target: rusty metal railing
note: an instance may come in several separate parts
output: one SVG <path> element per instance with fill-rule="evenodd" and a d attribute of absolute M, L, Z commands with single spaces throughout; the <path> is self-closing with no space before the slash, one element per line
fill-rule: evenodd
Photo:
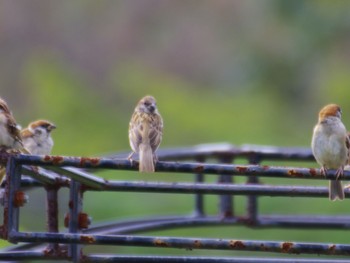
<path fill-rule="evenodd" d="M 284 186 L 260 184 L 259 179 L 263 177 L 310 179 L 335 179 L 335 171 L 329 171 L 327 178 L 321 175 L 319 169 L 258 165 L 263 161 L 313 161 L 310 149 L 245 146 L 239 148 L 229 145 L 203 145 L 190 148 L 159 150 L 159 161 L 156 165 L 156 171 L 187 174 L 194 177 L 194 182 L 155 182 L 107 180 L 88 172 L 101 169 L 128 170 L 137 172 L 138 163 L 128 161 L 125 154 L 108 156 L 103 158 L 84 158 L 78 157 L 14 155 L 1 157 L 7 161 L 7 177 L 5 191 L 3 195 L 4 217 L 0 232 L 2 238 L 18 245 L 0 252 L 0 260 L 16 261 L 23 260 L 63 260 L 75 262 L 349 262 L 350 244 L 310 243 L 283 241 L 251 240 L 239 240 L 233 235 L 230 239 L 142 236 L 137 233 L 183 227 L 206 226 L 206 227 L 243 225 L 247 227 L 276 228 L 329 229 L 350 229 L 350 216 L 314 215 L 265 215 L 258 213 L 259 196 L 271 196 L 328 198 L 328 191 L 327 187 L 309 186 Z M 194 207 L 191 215 L 167 216 L 155 216 L 147 218 L 113 222 L 100 225 L 91 224 L 91 218 L 83 212 L 84 194 L 84 192 L 123 192 L 194 194 Z M 261 257 L 225 257 L 195 256 L 129 255 L 85 254 L 83 248 L 92 245 L 170 248 L 197 250 L 224 250 L 261 252 Z M 20 230 L 20 210 L 27 200 L 25 192 L 37 187 L 45 188 L 47 209 L 46 216 L 48 230 L 41 232 Z M 58 193 L 61 188 L 69 188 L 70 195 L 64 222 L 68 230 L 59 232 Z M 208 194 L 219 196 L 219 215 L 206 215 L 203 197 Z M 233 205 L 235 196 L 247 196 L 246 214 L 237 216 Z M 247 177 L 246 184 L 235 184 L 233 178 L 238 175 Z M 218 175 L 217 183 L 206 183 L 206 175 Z M 248 165 L 231 164 L 238 158 L 248 159 Z M 271 253 L 290 254 L 290 258 L 272 257 Z M 296 258 L 292 256 L 298 254 L 313 255 L 315 258 Z M 350 172 L 346 170 L 342 179 L 350 180 Z M 317 255 L 329 255 L 327 259 L 320 259 Z M 218 160 L 219 163 L 204 163 L 208 160 Z M 346 198 L 350 197 L 350 190 L 345 190 Z M 267 258 L 263 258 L 265 252 L 269 253 Z M 31 168 L 39 165 L 39 170 Z"/>

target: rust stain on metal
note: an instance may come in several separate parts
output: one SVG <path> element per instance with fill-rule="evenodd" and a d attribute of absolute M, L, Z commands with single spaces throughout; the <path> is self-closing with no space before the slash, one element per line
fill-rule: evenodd
<path fill-rule="evenodd" d="M 244 173 L 249 169 L 247 167 L 239 166 L 237 166 L 236 169 L 239 173 Z"/>
<path fill-rule="evenodd" d="M 45 157 L 44 155 L 43 161 L 48 162 L 52 162 L 53 165 L 57 165 L 63 162 L 64 160 L 65 159 L 61 156 L 52 156 L 46 155 Z"/>
<path fill-rule="evenodd" d="M 230 241 L 229 242 L 229 246 L 234 249 L 244 249 L 245 247 L 244 243 L 242 241 L 232 240 Z"/>
<path fill-rule="evenodd" d="M 98 158 L 90 158 L 84 157 L 80 159 L 80 164 L 78 164 L 82 167 L 86 166 L 87 164 L 91 164 L 92 166 L 96 166 L 100 163 L 100 159 Z"/>
<path fill-rule="evenodd" d="M 290 242 L 284 242 L 283 244 L 282 242 L 281 249 L 283 253 L 289 253 L 292 248 L 293 248 L 294 244 Z"/>
<path fill-rule="evenodd" d="M 295 171 L 297 170 L 292 169 L 290 170 L 288 170 L 288 174 L 293 177 L 303 177 L 303 174 L 299 172 Z"/>
<path fill-rule="evenodd" d="M 267 170 L 270 169 L 270 166 L 264 165 L 262 166 L 261 166 L 263 170 Z"/>
<path fill-rule="evenodd" d="M 194 242 L 194 246 L 195 248 L 199 248 L 203 245 L 202 244 L 199 240 L 195 240 Z"/>
<path fill-rule="evenodd" d="M 156 239 L 154 242 L 155 246 L 163 247 L 167 247 L 170 245 L 164 241 L 160 239 Z"/>
<path fill-rule="evenodd" d="M 311 175 L 312 176 L 316 176 L 317 174 L 316 169 L 312 168 L 310 168 L 309 171 Z"/>
<path fill-rule="evenodd" d="M 80 240 L 84 243 L 92 244 L 95 243 L 95 238 L 93 236 L 83 235 L 80 237 Z"/>
<path fill-rule="evenodd" d="M 90 218 L 88 215 L 89 214 L 83 213 L 79 213 L 78 218 L 78 224 L 80 229 L 87 229 L 91 223 L 91 219 Z"/>
<path fill-rule="evenodd" d="M 67 229 L 69 227 L 69 223 L 70 217 L 69 213 L 66 213 L 64 217 L 64 225 Z"/>
<path fill-rule="evenodd" d="M 15 194 L 14 201 L 14 205 L 17 207 L 22 207 L 26 202 L 27 204 L 28 198 L 28 197 L 25 193 L 21 191 L 17 191 Z"/>

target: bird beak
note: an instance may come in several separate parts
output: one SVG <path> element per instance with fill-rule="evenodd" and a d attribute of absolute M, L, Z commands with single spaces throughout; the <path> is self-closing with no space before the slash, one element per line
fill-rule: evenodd
<path fill-rule="evenodd" d="M 56 126 L 52 124 L 52 126 L 51 124 L 48 128 L 49 131 L 51 131 L 57 128 Z"/>
<path fill-rule="evenodd" d="M 156 106 L 157 105 L 153 104 L 151 105 L 150 105 L 149 109 L 152 114 L 155 110 L 156 108 Z"/>

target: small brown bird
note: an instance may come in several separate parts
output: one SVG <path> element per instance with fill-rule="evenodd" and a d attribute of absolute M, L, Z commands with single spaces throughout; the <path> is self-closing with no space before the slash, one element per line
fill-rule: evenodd
<path fill-rule="evenodd" d="M 25 148 L 29 150 L 32 154 L 39 155 L 50 155 L 51 151 L 54 144 L 53 140 L 51 136 L 51 131 L 57 127 L 54 124 L 46 120 L 38 120 L 30 123 L 27 128 L 26 128 L 21 131 L 21 135 Z"/>
<path fill-rule="evenodd" d="M 1 97 L 0 100 L 0 145 L 1 151 L 6 152 L 16 151 L 24 153 L 29 153 L 29 151 L 24 148 L 20 134 L 20 131 L 12 114 L 11 113 L 7 104 Z M 0 185 L 6 173 L 6 170 L 4 166 L 0 166 Z"/>
<path fill-rule="evenodd" d="M 321 170 L 322 174 L 327 175 L 327 169 L 336 169 L 336 180 L 330 180 L 329 191 L 329 196 L 330 200 L 337 200 L 335 199 L 344 200 L 344 191 L 341 182 L 337 179 L 344 174 L 344 166 L 348 163 L 349 157 L 349 150 L 350 144 L 346 129 L 341 120 L 341 108 L 335 104 L 330 104 L 322 108 L 319 114 L 319 119 L 314 129 L 311 146 L 313 154 L 316 160 L 321 166 Z"/>
<path fill-rule="evenodd" d="M 129 157 L 130 160 L 134 153 L 139 153 L 139 157 L 140 161 L 139 166 L 139 172 L 155 172 L 154 164 L 157 159 L 155 153 L 160 144 L 162 139 L 163 125 L 163 121 L 161 116 L 158 112 L 157 108 L 156 101 L 152 96 L 146 96 L 140 100 L 135 109 L 130 121 L 129 126 L 129 140 L 132 151 Z"/>

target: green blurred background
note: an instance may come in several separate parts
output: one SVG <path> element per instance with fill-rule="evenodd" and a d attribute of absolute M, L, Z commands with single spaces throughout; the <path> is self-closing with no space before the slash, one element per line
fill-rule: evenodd
<path fill-rule="evenodd" d="M 165 124 L 162 148 L 217 142 L 227 142 L 237 145 L 250 144 L 309 147 L 313 127 L 317 120 L 317 113 L 324 104 L 337 103 L 343 107 L 344 124 L 350 126 L 350 106 L 348 102 L 350 91 L 350 2 L 343 0 L 292 1 L 286 0 L 204 0 L 200 1 L 140 0 L 100 1 L 86 0 L 65 1 L 43 0 L 19 1 L 5 0 L 0 2 L 0 64 L 1 96 L 7 100 L 18 122 L 24 127 L 33 119 L 44 118 L 52 121 L 59 127 L 53 134 L 55 142 L 53 154 L 85 156 L 98 156 L 108 153 L 129 150 L 127 132 L 129 119 L 138 100 L 146 94 L 155 96 Z M 84 208 L 97 222 L 145 215 L 191 213 L 192 197 L 181 195 L 110 193 L 87 193 Z M 250 238 L 306 241 L 349 242 L 343 231 L 251 230 L 241 227 L 220 228 L 175 230 L 156 234 L 252 239 Z M 327 199 L 279 198 L 261 198 L 260 212 L 265 213 L 281 213 L 344 214 L 349 212 L 349 201 L 331 203 Z M 44 205 L 44 192 L 30 192 L 30 203 L 22 211 L 22 228 L 26 230 L 41 230 L 45 228 Z M 192 181 L 190 176 L 171 174 L 142 175 L 107 170 L 99 175 L 116 180 L 121 179 L 165 181 Z M 189 251 L 124 248 L 111 248 L 116 253 L 179 253 L 193 255 L 203 254 L 203 251 Z M 217 214 L 217 197 L 206 198 L 208 214 Z M 68 191 L 61 190 L 61 220 L 67 209 Z M 244 213 L 245 199 L 238 197 L 236 201 L 237 213 Z M 275 180 L 262 180 L 271 183 L 293 183 L 297 181 Z M 326 185 L 326 181 L 316 182 L 305 181 L 297 183 Z M 316 163 L 306 164 L 295 164 L 318 167 Z M 33 215 L 42 215 L 38 220 L 32 220 Z M 242 253 L 226 252 L 228 256 Z M 215 181 L 216 177 L 209 177 L 209 181 Z M 93 251 L 101 251 L 99 246 Z"/>

